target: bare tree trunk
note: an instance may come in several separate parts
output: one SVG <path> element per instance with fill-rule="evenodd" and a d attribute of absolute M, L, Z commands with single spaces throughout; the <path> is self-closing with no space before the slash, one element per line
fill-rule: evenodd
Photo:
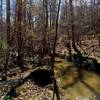
<path fill-rule="evenodd" d="M 72 54 L 71 43 L 71 39 L 69 31 L 68 33 L 68 43 L 66 47 L 68 48 L 69 57 L 68 58 L 69 61 L 72 61 Z M 66 45 L 66 44 L 65 43 L 65 45 Z"/>
<path fill-rule="evenodd" d="M 31 30 L 32 24 L 32 0 L 29 1 L 30 6 L 29 11 L 29 27 Z"/>
<path fill-rule="evenodd" d="M 46 45 L 46 36 L 48 25 L 48 1 L 47 0 L 43 0 L 44 13 L 44 18 L 45 20 L 43 34 L 43 44 L 42 55 L 42 59 L 46 53 L 46 48 L 47 50 Z"/>
<path fill-rule="evenodd" d="M 17 1 L 15 2 L 14 15 L 14 31 L 16 34 L 16 28 L 17 28 L 16 24 L 17 20 Z"/>
<path fill-rule="evenodd" d="M 7 30 L 7 42 L 9 47 L 10 43 L 10 0 L 6 0 L 6 14 L 7 12 L 6 17 Z"/>
<path fill-rule="evenodd" d="M 51 7 L 51 3 L 49 3 L 50 15 L 49 15 L 50 17 L 49 21 L 50 19 L 49 23 L 50 21 L 50 32 L 52 28 L 51 26 L 53 25 L 51 25 L 52 23 L 52 18 L 51 14 L 52 12 Z"/>
<path fill-rule="evenodd" d="M 8 65 L 10 52 L 10 44 L 11 46 L 10 39 L 10 0 L 6 0 L 6 22 L 7 26 L 6 26 L 7 40 L 7 47 L 5 60 L 4 67 L 4 74 L 5 74 L 3 78 L 4 80 L 6 76 L 6 73 Z"/>
<path fill-rule="evenodd" d="M 0 0 L 0 32 L 2 32 L 2 0 Z M 1 40 L 2 38 L 2 34 L 0 34 L 1 36 Z"/>
<path fill-rule="evenodd" d="M 0 0 L 0 22 L 2 18 L 2 0 Z"/>
<path fill-rule="evenodd" d="M 60 98 L 57 84 L 54 74 L 54 64 L 55 60 L 56 48 L 57 41 L 58 33 L 58 24 L 59 16 L 60 8 L 61 0 L 59 0 L 58 9 L 56 19 L 56 25 L 55 36 L 53 48 L 53 54 L 51 60 L 52 61 L 51 64 L 52 68 L 53 82 L 54 89 L 53 92 L 53 100 L 54 100 L 54 95 L 56 94 L 58 100 L 60 100 Z"/>
<path fill-rule="evenodd" d="M 69 0 L 70 10 L 70 18 L 71 16 L 70 21 L 72 34 L 71 37 L 72 35 L 72 46 L 74 50 L 77 54 L 81 55 L 81 53 L 78 49 L 75 43 L 75 34 L 74 21 L 74 14 L 73 3 L 72 5 L 73 0 Z"/>
<path fill-rule="evenodd" d="M 57 0 L 53 0 L 52 3 L 52 29 L 55 29 L 56 25 L 56 6 Z"/>
<path fill-rule="evenodd" d="M 23 71 L 24 70 L 23 63 L 23 54 L 22 47 L 23 43 L 22 34 L 22 19 L 23 13 L 22 15 L 23 9 L 23 0 L 19 0 L 15 1 L 17 2 L 17 29 L 16 27 L 17 31 L 17 38 L 18 48 L 18 52 L 17 63 L 21 70 Z"/>

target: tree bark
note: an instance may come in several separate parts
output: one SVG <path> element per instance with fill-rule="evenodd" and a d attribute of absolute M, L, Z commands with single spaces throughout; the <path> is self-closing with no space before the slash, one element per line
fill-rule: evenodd
<path fill-rule="evenodd" d="M 44 12 L 44 20 L 45 18 L 44 22 L 44 26 L 43 30 L 44 28 L 43 33 L 43 42 L 42 55 L 41 57 L 43 58 L 46 53 L 46 48 L 47 50 L 46 45 L 46 36 L 48 25 L 48 1 L 47 0 L 43 0 L 43 4 L 44 10 L 43 8 Z"/>
<path fill-rule="evenodd" d="M 6 27 L 7 41 L 7 47 L 5 59 L 4 68 L 4 74 L 5 74 L 3 78 L 3 79 L 7 79 L 4 77 L 6 77 L 6 73 L 8 65 L 10 52 L 10 44 L 11 46 L 10 39 L 10 0 L 6 0 Z"/>
<path fill-rule="evenodd" d="M 1 31 L 0 32 L 2 32 L 2 0 L 0 0 L 0 29 Z M 2 33 L 1 35 L 1 40 L 2 38 Z"/>
<path fill-rule="evenodd" d="M 78 49 L 75 43 L 75 34 L 74 21 L 74 12 L 73 3 L 72 5 L 73 0 L 69 0 L 70 10 L 70 18 L 71 16 L 70 21 L 72 34 L 71 37 L 72 35 L 72 46 L 74 50 L 77 54 L 81 55 L 81 53 Z"/>
<path fill-rule="evenodd" d="M 16 27 L 17 31 L 17 37 L 18 49 L 18 53 L 17 60 L 18 68 L 19 66 L 21 70 L 24 70 L 23 63 L 23 53 L 22 48 L 23 44 L 22 31 L 22 20 L 23 16 L 22 18 L 23 14 L 23 0 L 18 0 L 16 1 L 17 3 L 17 29 Z"/>
<path fill-rule="evenodd" d="M 56 19 L 56 23 L 55 36 L 53 48 L 53 54 L 51 60 L 52 73 L 53 79 L 53 88 L 54 86 L 53 95 L 53 100 L 54 100 L 54 96 L 56 93 L 57 99 L 58 100 L 60 100 L 60 98 L 57 84 L 54 73 L 54 64 L 55 60 L 56 48 L 57 41 L 58 33 L 58 24 L 59 16 L 60 8 L 61 0 L 59 0 L 58 9 Z"/>

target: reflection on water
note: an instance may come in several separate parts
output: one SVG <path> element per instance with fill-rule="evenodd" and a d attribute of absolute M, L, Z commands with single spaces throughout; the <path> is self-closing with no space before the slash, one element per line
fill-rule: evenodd
<path fill-rule="evenodd" d="M 79 100 L 100 100 L 100 76 L 96 75 L 95 73 L 83 70 L 82 70 L 79 72 L 75 66 L 72 66 L 74 65 L 62 59 L 61 60 L 61 62 L 56 62 L 55 65 L 55 71 L 56 77 L 58 80 L 58 84 L 64 89 L 66 94 L 69 95 L 72 100 L 76 100 L 74 99 Z M 59 58 L 56 58 L 57 61 L 59 59 L 60 60 Z M 62 73 L 63 71 L 63 75 Z"/>
<path fill-rule="evenodd" d="M 72 63 L 66 61 L 66 60 L 58 58 L 56 58 L 55 69 L 55 75 L 57 79 L 58 83 L 58 84 L 63 90 L 65 95 L 68 96 L 70 96 L 68 97 L 72 99 L 70 100 L 100 100 L 100 76 L 96 75 L 95 73 L 84 70 L 78 71 L 78 70 L 75 66 L 74 67 Z M 0 100 L 4 100 L 2 99 L 12 85 L 16 83 L 17 82 L 0 82 Z M 65 98 L 64 100 L 66 100 Z"/>

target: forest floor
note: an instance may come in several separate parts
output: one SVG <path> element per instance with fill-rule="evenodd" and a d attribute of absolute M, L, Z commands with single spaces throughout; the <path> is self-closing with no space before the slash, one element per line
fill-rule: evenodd
<path fill-rule="evenodd" d="M 83 69 L 79 71 L 77 67 L 72 63 L 67 61 L 66 59 L 61 59 L 63 58 L 56 57 L 55 63 L 55 67 L 54 72 L 55 70 L 55 76 L 57 80 L 57 83 L 59 87 L 59 91 L 61 99 L 62 100 L 100 100 L 100 76 L 95 73 L 91 71 L 83 70 Z M 8 100 L 52 100 L 53 91 L 53 87 L 52 84 L 48 85 L 44 87 L 41 87 L 31 80 L 27 80 L 20 86 L 16 88 L 16 91 L 18 95 L 15 99 L 14 97 L 11 99 L 5 99 Z M 7 93 L 13 85 L 16 85 L 17 81 L 27 76 L 32 72 L 31 68 L 33 67 L 30 65 L 30 70 L 27 71 L 23 73 L 21 73 L 19 69 L 15 70 L 15 71 L 17 74 L 13 76 L 9 76 L 8 79 L 8 81 L 2 82 L 0 82 L 0 100 L 5 100 L 4 98 Z M 82 52 L 84 55 L 84 52 L 87 52 L 89 57 L 92 57 L 96 59 L 100 64 L 100 48 L 97 47 L 98 43 L 97 39 L 92 38 L 89 40 L 90 39 L 85 38 L 84 42 L 83 40 L 81 46 L 78 45 L 78 47 Z M 59 48 L 58 53 L 64 53 L 63 51 L 67 48 L 63 47 L 61 47 L 62 43 Z M 56 98 L 54 99 L 56 100 Z M 92 39 L 92 42 L 91 40 Z M 68 52 L 67 53 L 68 55 Z"/>
<path fill-rule="evenodd" d="M 56 57 L 55 68 L 55 76 L 57 80 L 57 83 L 59 87 L 60 97 L 61 95 L 61 100 L 100 100 L 100 76 L 96 75 L 95 73 L 90 71 L 82 70 L 79 72 L 77 68 L 71 63 L 65 60 L 58 57 Z M 16 89 L 16 91 L 18 95 L 16 98 L 10 99 L 6 99 L 9 100 L 52 100 L 52 96 L 53 92 L 52 90 L 52 86 L 51 84 L 44 87 L 41 87 L 36 84 L 32 81 L 31 80 L 27 80 L 27 81 Z M 16 81 L 14 76 L 13 78 L 6 82 L 0 82 L 0 100 L 5 100 L 4 97 L 7 92 L 12 86 L 12 85 L 16 84 Z M 20 73 L 20 74 L 24 75 L 24 77 L 28 75 L 31 71 L 30 69 L 28 72 Z M 18 77 L 19 75 L 15 76 Z M 56 98 L 54 99 L 56 100 Z"/>

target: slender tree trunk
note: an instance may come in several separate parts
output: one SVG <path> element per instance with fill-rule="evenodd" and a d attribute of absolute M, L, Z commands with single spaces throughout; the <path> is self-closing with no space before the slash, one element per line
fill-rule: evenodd
<path fill-rule="evenodd" d="M 0 32 L 2 32 L 2 0 L 0 0 Z M 1 35 L 1 40 L 2 38 L 2 33 Z"/>
<path fill-rule="evenodd" d="M 23 7 L 23 22 L 25 27 L 24 27 L 26 31 L 26 24 L 27 24 L 26 16 L 28 16 L 26 15 L 27 13 L 26 13 L 26 4 L 28 4 L 26 3 L 27 0 L 24 0 L 24 4 L 23 5 L 25 6 Z M 30 7 L 31 7 L 31 4 L 30 4 Z M 31 3 L 31 2 L 30 2 Z M 31 12 L 30 13 L 31 13 Z"/>
<path fill-rule="evenodd" d="M 55 36 L 53 48 L 53 54 L 51 60 L 52 61 L 51 64 L 52 68 L 53 82 L 54 89 L 53 92 L 53 100 L 54 100 L 54 96 L 56 93 L 57 99 L 58 100 L 60 100 L 60 98 L 57 84 L 54 73 L 54 64 L 55 60 L 56 48 L 57 41 L 58 33 L 58 24 L 59 16 L 60 8 L 61 0 L 59 0 L 58 9 L 56 19 L 56 23 Z"/>
<path fill-rule="evenodd" d="M 17 38 L 18 48 L 18 52 L 17 63 L 21 70 L 23 71 L 24 70 L 23 63 L 23 53 L 22 48 L 23 44 L 22 33 L 22 20 L 23 12 L 22 14 L 23 10 L 23 0 L 19 0 L 15 1 L 17 2 L 17 29 L 16 27 L 17 31 Z"/>
<path fill-rule="evenodd" d="M 5 58 L 4 69 L 4 73 L 3 80 L 7 79 L 6 78 L 6 73 L 8 65 L 10 52 L 10 44 L 11 46 L 10 39 L 10 0 L 6 0 L 6 26 L 7 40 L 7 48 Z"/>
<path fill-rule="evenodd" d="M 0 0 L 0 38 L 2 41 L 2 0 Z"/>
<path fill-rule="evenodd" d="M 15 2 L 14 15 L 14 31 L 16 34 L 16 28 L 17 28 L 16 24 L 17 20 L 17 1 Z"/>
<path fill-rule="evenodd" d="M 53 0 L 52 3 L 52 29 L 55 29 L 56 25 L 56 4 L 57 0 Z"/>
<path fill-rule="evenodd" d="M 7 68 L 8 64 L 9 54 L 10 44 L 11 46 L 10 39 L 10 0 L 6 0 L 6 21 L 7 27 L 6 25 L 7 38 L 7 48 L 6 61 L 5 65 Z"/>
<path fill-rule="evenodd" d="M 71 16 L 70 21 L 72 34 L 71 37 L 72 35 L 72 46 L 74 50 L 77 54 L 81 55 L 81 53 L 78 49 L 75 43 L 75 34 L 74 21 L 74 14 L 73 3 L 72 5 L 73 0 L 69 0 L 70 10 L 70 18 Z"/>
<path fill-rule="evenodd" d="M 46 45 L 46 36 L 48 25 L 48 1 L 46 0 L 43 1 L 44 12 L 44 16 L 45 22 L 44 20 L 44 25 L 43 38 L 43 44 L 42 55 L 41 53 L 42 57 L 43 58 L 46 53 L 46 48 L 47 50 Z"/>
<path fill-rule="evenodd" d="M 50 15 L 49 14 L 50 18 L 49 21 L 50 19 L 50 32 L 52 28 L 51 26 L 53 25 L 51 25 L 52 23 L 52 18 L 51 14 L 52 12 L 51 7 L 51 3 L 49 3 Z"/>
<path fill-rule="evenodd" d="M 66 47 L 68 48 L 69 57 L 68 58 L 69 61 L 72 61 L 72 54 L 71 43 L 71 39 L 69 31 L 68 33 L 68 43 Z M 66 44 L 65 43 L 65 45 L 66 45 Z"/>
<path fill-rule="evenodd" d="M 29 3 L 30 3 L 29 14 L 29 27 L 31 30 L 32 24 L 32 0 L 30 0 Z"/>
<path fill-rule="evenodd" d="M 2 18 L 2 0 L 0 0 L 0 22 Z"/>
<path fill-rule="evenodd" d="M 7 30 L 7 40 L 8 46 L 10 46 L 10 0 L 6 0 L 6 13 L 7 11 L 6 18 Z M 8 48 L 9 48 L 10 47 L 8 47 Z"/>

